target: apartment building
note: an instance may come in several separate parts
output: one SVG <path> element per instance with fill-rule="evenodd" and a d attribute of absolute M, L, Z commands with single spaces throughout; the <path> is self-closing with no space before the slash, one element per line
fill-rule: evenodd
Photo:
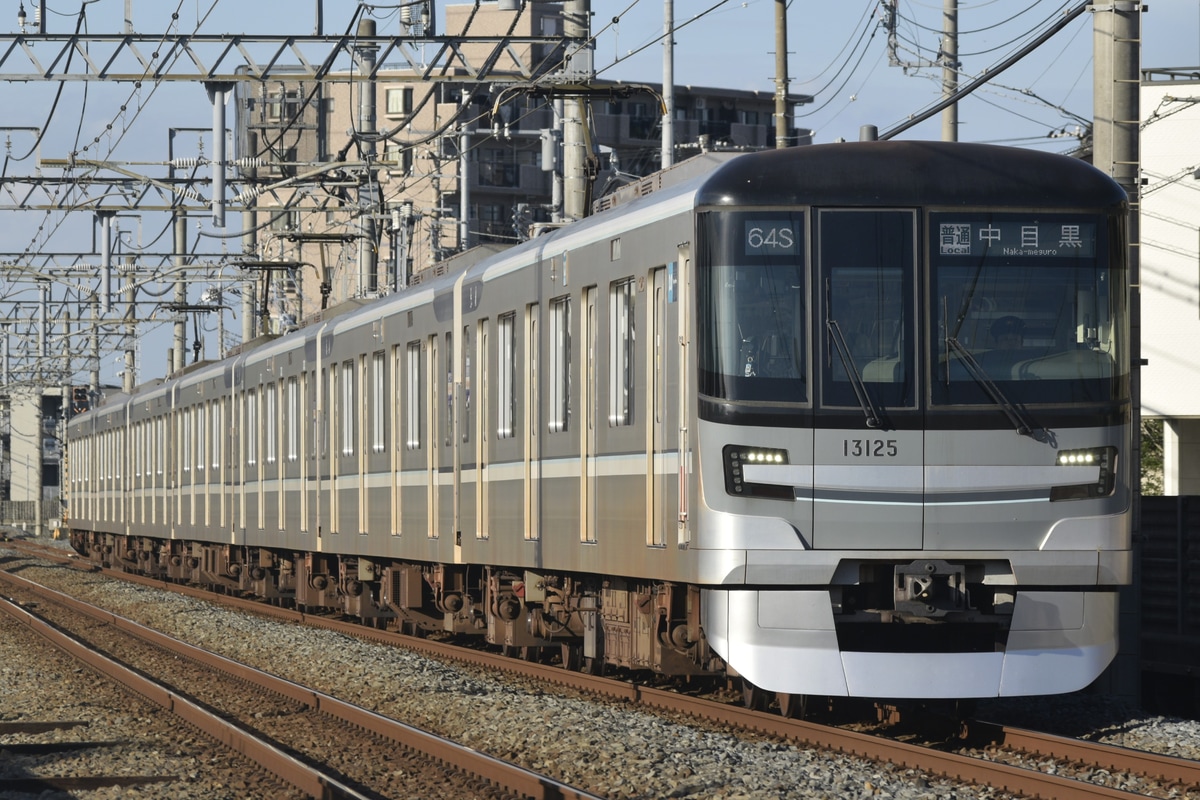
<path fill-rule="evenodd" d="M 544 43 L 505 48 L 483 82 L 472 79 L 466 66 L 429 73 L 421 46 L 406 51 L 406 62 L 393 51 L 378 64 L 375 53 L 360 52 L 355 72 L 320 82 L 278 80 L 238 86 L 234 122 L 238 155 L 259 192 L 246 226 L 256 230 L 256 257 L 266 262 L 259 291 L 263 293 L 261 332 L 274 333 L 342 301 L 391 293 L 440 262 L 476 246 L 501 247 L 525 239 L 537 226 L 562 220 L 561 178 L 563 117 L 577 107 L 564 98 L 581 97 L 585 113 L 584 162 L 592 201 L 662 166 L 662 83 L 579 82 L 564 71 L 563 43 L 550 39 Z M 676 161 L 705 149 L 759 149 L 775 147 L 775 94 L 676 85 L 673 123 Z M 464 62 L 483 62 L 495 47 L 486 37 L 559 37 L 563 30 L 561 3 L 535 3 L 520 12 L 504 1 L 445 6 L 444 30 L 451 35 L 482 38 L 461 48 Z M 802 141 L 806 131 L 793 129 L 794 108 L 812 98 L 796 94 L 788 98 L 790 145 Z M 413 14 L 406 34 L 432 34 L 430 23 Z M 376 80 L 362 79 L 377 67 Z"/>

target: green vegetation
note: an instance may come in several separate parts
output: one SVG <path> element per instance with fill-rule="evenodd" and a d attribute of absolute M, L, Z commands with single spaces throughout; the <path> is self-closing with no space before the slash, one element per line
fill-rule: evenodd
<path fill-rule="evenodd" d="M 1162 495 L 1164 490 L 1163 459 L 1164 423 L 1162 419 L 1149 419 L 1143 418 L 1141 422 L 1141 491 L 1143 495 Z"/>

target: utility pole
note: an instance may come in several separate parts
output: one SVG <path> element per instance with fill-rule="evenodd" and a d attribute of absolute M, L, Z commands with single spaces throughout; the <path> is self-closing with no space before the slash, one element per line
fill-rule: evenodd
<path fill-rule="evenodd" d="M 211 81 L 204 84 L 213 109 L 212 136 L 213 140 L 212 173 L 212 193 L 211 206 L 213 227 L 225 228 L 225 170 L 226 166 L 225 117 L 226 104 L 230 93 L 234 87 L 234 83 Z"/>
<path fill-rule="evenodd" d="M 957 24 L 958 0 L 944 0 L 943 21 L 943 37 L 939 57 L 942 67 L 942 95 L 944 99 L 952 97 L 958 90 L 958 73 L 957 44 L 958 28 Z M 952 142 L 958 140 L 958 109 L 955 101 L 942 110 L 942 140 Z"/>
<path fill-rule="evenodd" d="M 587 215 L 588 185 L 587 163 L 589 156 L 585 126 L 585 97 L 579 94 L 566 96 L 564 104 L 563 144 L 564 217 L 568 220 L 577 220 Z M 591 46 L 587 44 L 590 28 L 590 0 L 566 0 L 563 5 L 564 36 L 569 42 L 567 46 L 575 49 L 569 50 L 565 69 L 569 81 L 582 84 L 589 83 L 594 74 Z"/>
<path fill-rule="evenodd" d="M 787 0 L 775 0 L 776 62 L 775 125 L 775 148 L 780 149 L 788 146 L 789 120 L 787 98 L 789 81 L 787 59 Z"/>
<path fill-rule="evenodd" d="M 459 199 L 460 203 L 459 214 L 459 252 L 465 251 L 471 247 L 471 241 L 469 221 L 470 207 L 470 177 L 469 172 L 470 134 L 468 123 L 465 119 L 460 125 L 459 138 Z M 470 90 L 463 89 L 461 101 L 464 108 L 468 107 L 470 103 Z"/>
<path fill-rule="evenodd" d="M 134 343 L 136 339 L 136 305 L 135 262 L 133 256 L 126 259 L 124 270 L 124 282 L 126 297 L 125 320 L 124 318 L 126 343 L 124 358 L 123 391 L 131 395 L 136 387 L 136 367 Z"/>
<path fill-rule="evenodd" d="M 674 0 L 664 0 L 664 40 L 662 96 L 663 100 L 662 133 L 661 168 L 665 169 L 673 165 L 674 139 L 674 129 L 673 122 L 675 102 L 674 87 Z"/>
<path fill-rule="evenodd" d="M 1136 467 L 1140 462 L 1140 375 L 1141 355 L 1140 310 L 1140 204 L 1139 103 L 1140 81 L 1140 15 L 1143 5 L 1136 0 L 1112 0 L 1093 8 L 1094 115 L 1093 126 L 1093 165 L 1113 178 L 1126 192 L 1130 201 L 1128 266 L 1131 290 L 1129 299 L 1131 332 L 1131 387 L 1133 415 L 1132 462 Z M 1121 633 L 1116 668 L 1110 668 L 1111 692 L 1136 699 L 1140 693 L 1136 682 L 1115 683 L 1123 675 L 1137 675 L 1140 651 L 1136 635 L 1140 613 L 1138 594 L 1127 587 L 1121 591 L 1119 629 Z M 1133 519 L 1140 518 L 1140 494 L 1135 480 Z M 1134 572 L 1139 572 L 1139 548 L 1134 544 Z M 1138 538 L 1136 528 L 1133 532 L 1134 543 Z"/>
<path fill-rule="evenodd" d="M 174 213 L 174 248 L 176 264 L 178 268 L 174 290 L 174 302 L 179 308 L 187 304 L 187 291 L 184 268 L 187 264 L 187 213 L 181 209 Z M 186 318 L 180 313 L 173 327 L 173 344 L 170 368 L 172 373 L 182 368 L 186 363 Z"/>
<path fill-rule="evenodd" d="M 377 184 L 374 178 L 374 170 L 376 166 L 376 146 L 374 138 L 377 133 L 376 114 L 376 82 L 373 77 L 359 84 L 360 97 L 358 127 L 364 136 L 359 144 L 362 159 L 366 166 L 358 187 L 358 196 L 360 237 L 358 243 L 359 296 L 372 296 L 378 289 L 376 228 L 374 215 L 379 206 Z M 377 53 L 376 47 L 361 47 L 356 52 L 362 74 L 372 76 L 375 70 Z M 359 22 L 358 33 L 360 37 L 374 37 L 376 33 L 375 20 L 364 19 Z"/>

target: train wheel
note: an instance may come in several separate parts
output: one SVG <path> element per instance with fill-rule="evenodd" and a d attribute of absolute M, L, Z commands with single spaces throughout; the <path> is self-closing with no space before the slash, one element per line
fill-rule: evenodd
<path fill-rule="evenodd" d="M 960 699 L 955 702 L 954 710 L 956 719 L 960 721 L 970 719 L 976 714 L 977 706 L 977 699 Z"/>
<path fill-rule="evenodd" d="M 561 660 L 563 668 L 572 671 L 578 671 L 581 669 L 582 655 L 582 648 L 576 645 L 561 644 Z"/>
<path fill-rule="evenodd" d="M 764 691 L 747 680 L 743 679 L 742 684 L 742 692 L 743 704 L 747 709 L 756 710 L 765 710 L 766 706 L 766 695 Z"/>
<path fill-rule="evenodd" d="M 781 715 L 786 718 L 795 719 L 804 719 L 807 713 L 808 695 L 783 693 L 776 693 Z"/>

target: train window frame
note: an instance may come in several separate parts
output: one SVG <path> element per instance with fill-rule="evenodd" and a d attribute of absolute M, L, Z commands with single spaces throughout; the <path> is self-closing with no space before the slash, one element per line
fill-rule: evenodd
<path fill-rule="evenodd" d="M 928 216 L 929 256 L 927 290 L 930 307 L 928 359 L 931 365 L 928 391 L 930 408 L 984 409 L 1006 404 L 1023 406 L 1102 405 L 1129 400 L 1130 391 L 1128 370 L 1128 273 L 1111 251 L 1112 223 L 1103 213 L 996 209 L 932 209 Z M 1003 346 L 991 328 L 1003 319 L 1020 332 L 1015 342 Z M 962 299 L 950 293 L 956 272 L 964 275 L 956 283 L 970 290 Z M 943 239 L 950 225 L 980 234 Z M 1080 325 L 1080 319 L 1090 317 L 1097 329 L 1095 342 Z M 1042 291 L 1028 289 L 1039 282 L 1045 287 Z M 1053 302 L 1055 290 L 1062 291 L 1058 303 Z M 1059 238 L 1044 236 L 1058 228 Z M 986 388 L 980 376 L 993 384 Z"/>
<path fill-rule="evenodd" d="M 352 457 L 355 452 L 355 422 L 357 405 L 355 401 L 355 382 L 356 373 L 353 359 L 346 359 L 341 366 L 341 385 L 340 389 L 341 413 L 341 445 L 340 454 L 344 457 Z"/>
<path fill-rule="evenodd" d="M 387 440 L 386 389 L 387 384 L 386 365 L 386 353 L 382 350 L 377 350 L 372 353 L 371 359 L 372 393 L 371 416 L 372 420 L 372 452 L 378 454 L 386 451 Z"/>
<path fill-rule="evenodd" d="M 326 461 L 330 458 L 331 440 L 333 431 L 331 415 L 332 411 L 331 406 L 332 400 L 333 382 L 335 378 L 336 366 L 332 365 L 320 369 L 317 390 L 317 399 L 320 411 L 318 426 L 318 438 L 317 447 L 320 460 Z"/>
<path fill-rule="evenodd" d="M 219 470 L 223 464 L 223 435 L 222 422 L 224 411 L 224 401 L 220 399 L 213 402 L 211 409 L 211 466 L 214 471 Z"/>
<path fill-rule="evenodd" d="M 296 463 L 299 459 L 300 418 L 299 381 L 298 376 L 289 376 L 286 385 L 286 409 L 284 417 L 286 450 L 286 458 L 289 463 Z"/>
<path fill-rule="evenodd" d="M 635 378 L 636 354 L 634 347 L 636 339 L 636 288 L 635 279 L 631 276 L 610 283 L 609 401 L 609 427 L 631 426 L 634 422 Z"/>
<path fill-rule="evenodd" d="M 472 364 L 470 338 L 470 326 L 465 324 L 462 331 L 461 350 L 462 389 L 460 398 L 461 406 L 460 422 L 461 434 L 461 442 L 465 444 L 470 442 L 471 422 L 472 416 L 471 412 Z"/>
<path fill-rule="evenodd" d="M 811 349 L 813 345 L 809 224 L 814 211 L 806 206 L 793 208 L 717 210 L 704 211 L 698 216 L 695 258 L 698 391 L 703 396 L 734 404 L 749 403 L 792 409 L 812 407 L 813 397 Z M 782 367 L 791 366 L 779 375 L 758 374 L 756 349 L 769 341 L 782 342 Z M 762 315 L 745 311 L 765 301 L 778 321 L 760 340 L 742 327 L 743 319 L 757 321 Z"/>
<path fill-rule="evenodd" d="M 253 388 L 249 388 L 244 395 L 244 413 L 246 420 L 245 430 L 250 434 L 244 438 L 246 453 L 246 463 L 249 468 L 257 466 L 258 457 L 257 451 L 258 413 L 257 401 L 259 393 Z"/>
<path fill-rule="evenodd" d="M 817 209 L 813 245 L 814 292 L 819 308 L 816 342 L 819 349 L 820 407 L 839 410 L 873 406 L 871 413 L 914 409 L 918 406 L 919 364 L 916 345 L 920 219 L 916 208 L 878 208 L 834 207 Z M 847 316 L 845 304 L 835 312 L 834 306 L 844 297 L 860 303 L 864 298 L 862 291 L 844 292 L 845 281 L 859 275 L 879 288 L 874 314 Z M 874 217 L 877 235 L 870 239 L 862 233 L 834 240 L 833 222 Z M 845 247 L 864 248 L 870 240 L 876 242 L 875 257 L 892 257 L 891 263 L 851 264 L 836 261 L 845 258 Z M 879 310 L 879 299 L 894 299 L 899 317 L 892 320 Z M 883 231 L 880 224 L 890 217 L 901 223 L 895 229 Z M 900 285 L 895 293 L 885 290 L 893 272 Z M 845 370 L 847 362 L 853 365 L 858 376 L 852 376 Z M 868 249 L 854 254 L 858 258 L 871 255 Z M 888 241 L 898 234 L 900 242 Z M 862 330 L 859 322 L 866 322 L 868 327 Z M 866 394 L 866 400 L 859 397 L 860 390 Z"/>
<path fill-rule="evenodd" d="M 181 444 L 182 444 L 180 456 L 181 471 L 186 475 L 191 473 L 192 434 L 192 407 L 187 407 L 182 410 L 181 433 Z M 119 478 L 119 471 L 117 475 Z"/>
<path fill-rule="evenodd" d="M 567 432 L 570 427 L 571 408 L 570 403 L 572 348 L 571 321 L 571 296 L 567 294 L 549 300 L 550 322 L 549 341 L 550 345 L 549 410 L 547 425 L 549 432 L 554 433 Z"/>
<path fill-rule="evenodd" d="M 165 433 L 166 421 L 164 416 L 159 416 L 156 421 L 156 455 L 155 459 L 156 469 L 156 474 L 161 478 L 164 474 L 166 439 Z"/>
<path fill-rule="evenodd" d="M 445 393 L 444 398 L 446 405 L 444 441 L 446 447 L 451 447 L 453 443 L 456 411 L 454 400 L 455 395 L 454 388 L 455 381 L 454 336 L 453 330 L 444 333 L 445 349 L 444 353 L 445 361 L 445 380 L 444 387 Z"/>
<path fill-rule="evenodd" d="M 487 443 L 488 416 L 490 409 L 490 387 L 491 373 L 488 349 L 490 345 L 490 321 L 487 317 L 477 320 L 476 349 L 475 359 L 478 364 L 478 378 L 476 411 L 478 418 L 476 426 L 479 432 L 478 441 L 481 447 Z M 482 468 L 484 464 L 484 453 L 482 448 L 478 454 L 477 460 Z"/>
<path fill-rule="evenodd" d="M 422 448 L 421 404 L 422 392 L 421 341 L 409 341 L 406 346 L 407 378 L 407 396 L 405 406 L 406 432 L 406 449 L 410 451 L 418 451 Z"/>
<path fill-rule="evenodd" d="M 264 435 L 263 456 L 264 462 L 268 465 L 274 465 L 277 461 L 278 401 L 278 391 L 276 382 L 265 384 L 262 390 L 264 401 Z"/>
<path fill-rule="evenodd" d="M 195 407 L 195 445 L 196 469 L 197 473 L 203 473 L 206 466 L 207 437 L 206 424 L 207 404 L 202 402 Z"/>
<path fill-rule="evenodd" d="M 497 420 L 497 439 L 510 439 L 515 437 L 516 390 L 515 386 L 516 378 L 515 328 L 516 312 L 511 311 L 497 316 L 497 348 L 498 352 L 497 389 L 498 397 Z"/>

